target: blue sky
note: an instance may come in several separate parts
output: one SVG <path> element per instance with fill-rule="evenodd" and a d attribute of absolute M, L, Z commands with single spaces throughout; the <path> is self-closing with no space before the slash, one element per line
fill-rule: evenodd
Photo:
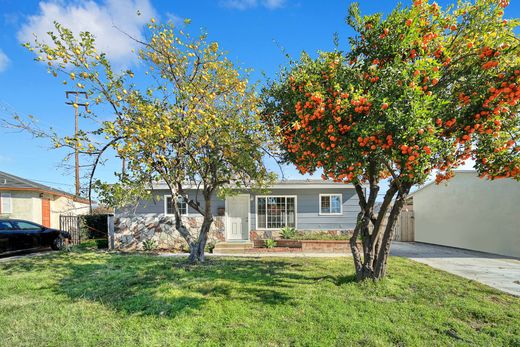
<path fill-rule="evenodd" d="M 53 126 L 60 134 L 73 134 L 73 110 L 65 104 L 64 92 L 67 88 L 46 73 L 46 67 L 33 61 L 33 55 L 19 45 L 31 37 L 33 32 L 43 35 L 55 19 L 76 30 L 89 30 L 97 33 L 102 50 L 107 51 L 120 66 L 132 66 L 133 70 L 139 71 L 131 57 L 131 43 L 126 40 L 111 26 L 115 25 L 138 37 L 142 31 L 144 22 L 152 16 L 159 20 L 171 20 L 181 22 L 183 18 L 191 18 L 193 28 L 203 27 L 209 32 L 211 40 L 217 40 L 221 47 L 227 50 L 234 61 L 254 70 L 252 79 L 263 82 L 263 73 L 271 77 L 287 62 L 281 47 L 293 56 L 298 56 L 302 50 L 312 53 L 318 50 L 328 50 L 333 47 L 332 38 L 335 32 L 339 33 L 342 47 L 348 49 L 347 37 L 353 34 L 344 21 L 350 1 L 342 0 L 212 0 L 190 1 L 126 0 L 66 1 L 0 0 L 0 118 L 14 112 L 22 116 L 33 115 L 43 127 Z M 59 167 L 64 151 L 49 150 L 49 145 L 45 140 L 32 139 L 30 135 L 0 128 L 0 170 L 51 185 L 69 191 L 73 191 L 74 178 L 71 173 Z M 398 1 L 386 0 L 382 1 L 360 0 L 360 6 L 363 13 L 383 12 L 388 13 L 397 5 Z M 114 171 L 120 168 L 120 163 L 112 160 L 99 172 L 98 178 L 110 180 Z M 506 11 L 506 18 L 520 17 L 520 0 L 512 0 Z M 285 171 L 286 177 L 301 178 L 293 168 L 289 167 Z M 451 1 L 437 1 L 443 7 Z M 141 12 L 142 16 L 136 16 L 137 9 Z M 277 170 L 276 166 L 270 163 L 273 170 Z"/>

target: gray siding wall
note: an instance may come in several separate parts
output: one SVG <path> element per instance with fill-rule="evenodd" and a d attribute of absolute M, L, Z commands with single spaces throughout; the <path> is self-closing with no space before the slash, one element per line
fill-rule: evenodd
<path fill-rule="evenodd" d="M 297 229 L 302 230 L 349 230 L 355 227 L 357 215 L 359 211 L 358 199 L 354 188 L 346 188 L 320 189 L 274 189 L 269 193 L 259 195 L 296 195 L 297 223 Z M 122 212 L 142 214 L 155 213 L 164 213 L 164 195 L 170 195 L 167 190 L 158 190 L 154 192 L 155 201 L 141 201 L 135 206 L 130 206 L 118 212 Z M 342 194 L 343 215 L 319 215 L 319 194 Z M 251 230 L 256 230 L 256 195 L 252 194 L 250 199 L 251 213 L 250 223 Z M 218 208 L 225 208 L 225 201 L 215 196 L 212 199 L 212 210 L 214 215 L 218 215 Z M 188 193 L 190 199 L 195 199 L 195 191 L 191 189 Z M 187 214 L 197 214 L 197 212 L 190 207 Z M 203 208 L 204 205 L 203 198 L 199 195 L 199 200 Z"/>
<path fill-rule="evenodd" d="M 354 229 L 356 222 L 357 215 L 360 209 L 357 196 L 354 188 L 346 188 L 320 189 L 273 189 L 269 194 L 259 194 L 260 196 L 269 195 L 296 195 L 296 205 L 297 214 L 296 219 L 297 229 L 302 230 L 337 230 Z M 342 215 L 319 215 L 320 194 L 342 194 L 342 199 L 343 211 Z M 251 230 L 256 230 L 256 195 L 251 195 Z"/>
<path fill-rule="evenodd" d="M 154 200 L 149 201 L 143 200 L 138 202 L 137 206 L 129 206 L 118 212 L 122 212 L 142 214 L 157 213 L 164 213 L 164 195 L 170 195 L 169 190 L 156 190 L 153 194 Z M 225 206 L 225 200 L 220 199 L 215 195 L 211 199 L 212 205 L 212 212 L 215 217 L 218 213 L 218 208 L 222 207 L 223 209 Z M 189 198 L 194 200 L 196 195 L 196 190 L 189 190 L 188 193 Z M 205 205 L 203 196 L 199 192 L 198 199 L 202 208 L 204 208 L 204 204 Z M 188 206 L 188 214 L 197 214 L 199 213 L 192 208 Z"/>

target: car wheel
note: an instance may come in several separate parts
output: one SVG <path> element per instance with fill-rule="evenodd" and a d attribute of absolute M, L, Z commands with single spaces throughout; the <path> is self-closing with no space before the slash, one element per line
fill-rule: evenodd
<path fill-rule="evenodd" d="M 53 240 L 51 247 L 54 250 L 61 250 L 65 248 L 65 241 L 63 237 L 61 236 L 60 236 Z"/>

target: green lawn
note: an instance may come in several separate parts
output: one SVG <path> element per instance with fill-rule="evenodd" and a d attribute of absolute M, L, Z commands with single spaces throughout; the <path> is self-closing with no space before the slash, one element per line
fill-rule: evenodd
<path fill-rule="evenodd" d="M 114 346 L 233 345 L 352 345 L 375 346 L 398 345 L 412 346 L 431 345 L 520 345 L 520 300 L 471 281 L 451 275 L 405 259 L 391 258 L 388 278 L 380 283 L 355 284 L 351 259 L 323 259 L 281 258 L 277 259 L 213 258 L 204 266 L 186 267 L 181 259 L 141 255 L 117 255 L 87 251 L 77 251 L 0 263 L 0 346 Z"/>

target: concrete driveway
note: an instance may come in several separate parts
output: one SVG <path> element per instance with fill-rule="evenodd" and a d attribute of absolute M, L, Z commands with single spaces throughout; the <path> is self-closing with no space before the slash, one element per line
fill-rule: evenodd
<path fill-rule="evenodd" d="M 516 296 L 520 296 L 520 260 L 493 254 L 472 251 L 428 244 L 404 242 L 393 242 L 390 251 L 391 255 L 405 257 L 409 258 L 415 261 L 423 263 L 435 268 L 479 282 Z"/>
<path fill-rule="evenodd" d="M 42 250 L 28 251 L 23 251 L 11 254 L 5 255 L 0 255 L 0 263 L 19 259 L 24 258 L 34 257 L 38 256 L 42 256 L 52 252 L 50 249 L 40 249 Z"/>

